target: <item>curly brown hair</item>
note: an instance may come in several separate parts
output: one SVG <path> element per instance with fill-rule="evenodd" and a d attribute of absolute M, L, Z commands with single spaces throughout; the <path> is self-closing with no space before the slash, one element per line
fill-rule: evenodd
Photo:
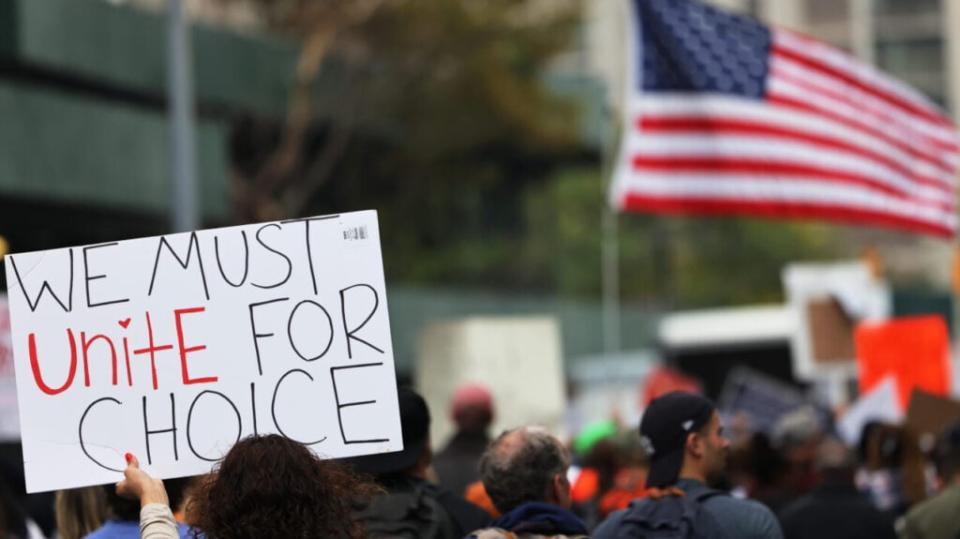
<path fill-rule="evenodd" d="M 338 462 L 320 459 L 304 445 L 278 435 L 251 436 L 238 442 L 227 454 L 214 472 L 199 482 L 187 507 L 193 526 L 211 539 L 245 539 L 343 537 L 350 539 L 364 537 L 363 528 L 351 517 L 354 504 L 368 500 L 379 492 L 376 486 Z"/>

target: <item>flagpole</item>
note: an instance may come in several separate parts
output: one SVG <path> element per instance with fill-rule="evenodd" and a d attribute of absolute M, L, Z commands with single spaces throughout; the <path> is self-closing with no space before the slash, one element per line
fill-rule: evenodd
<path fill-rule="evenodd" d="M 602 289 L 604 353 L 609 354 L 619 353 L 622 349 L 621 318 L 618 207 L 619 202 L 614 193 L 616 177 L 622 165 L 619 146 L 627 140 L 619 140 L 618 135 L 626 136 L 622 131 L 629 122 L 618 123 L 617 118 L 629 108 L 627 101 L 633 89 L 641 86 L 641 74 L 636 68 L 642 40 L 638 9 L 633 0 L 629 0 L 619 5 L 626 5 L 627 16 L 623 17 L 627 52 L 621 72 L 627 74 L 623 81 L 625 92 L 618 111 L 615 97 L 610 94 L 604 108 L 607 129 L 603 131 L 601 174 L 606 180 L 607 194 L 602 217 Z"/>
<path fill-rule="evenodd" d="M 620 277 L 619 258 L 619 245 L 618 222 L 616 211 L 609 203 L 604 205 L 602 220 L 603 239 L 602 248 L 602 276 L 604 352 L 609 355 L 619 352 L 621 348 Z M 601 169 L 603 177 L 612 178 L 613 162 L 617 153 L 614 147 L 616 137 L 605 133 L 604 138 Z M 613 118 L 608 109 L 608 117 L 614 125 Z"/>

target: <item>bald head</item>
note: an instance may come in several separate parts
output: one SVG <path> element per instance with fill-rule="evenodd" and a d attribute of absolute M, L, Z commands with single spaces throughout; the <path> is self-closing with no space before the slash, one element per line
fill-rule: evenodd
<path fill-rule="evenodd" d="M 544 429 L 535 427 L 523 427 L 505 432 L 492 442 L 482 457 L 480 463 L 481 478 L 487 493 L 498 510 L 505 513 L 527 502 L 543 502 L 569 506 L 569 484 L 566 479 L 566 471 L 570 464 L 568 452 L 557 439 Z"/>

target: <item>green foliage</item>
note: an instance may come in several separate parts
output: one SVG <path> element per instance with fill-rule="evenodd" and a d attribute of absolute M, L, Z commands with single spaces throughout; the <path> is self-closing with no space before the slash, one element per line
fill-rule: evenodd
<path fill-rule="evenodd" d="M 482 287 L 551 293 L 567 297 L 599 298 L 601 290 L 602 222 L 606 196 L 597 153 L 584 147 L 577 106 L 545 88 L 545 74 L 558 54 L 571 47 L 582 5 L 572 0 L 358 0 L 349 3 L 326 0 L 262 0 L 275 26 L 304 40 L 304 59 L 320 50 L 327 54 L 316 85 L 337 90 L 318 94 L 313 132 L 302 148 L 304 163 L 289 174 L 293 195 L 281 193 L 282 179 L 267 184 L 288 212 L 312 214 L 372 208 L 379 210 L 386 270 L 391 280 L 412 283 Z M 777 299 L 780 294 L 780 269 L 788 261 L 827 257 L 832 250 L 826 226 L 741 219 L 693 219 L 631 214 L 619 216 L 620 289 L 624 301 L 665 301 L 675 307 L 744 303 Z M 343 153 L 325 153 L 344 129 L 350 136 Z M 314 165 L 335 155 L 328 168 Z"/>
<path fill-rule="evenodd" d="M 327 54 L 315 84 L 320 90 L 334 86 L 339 91 L 316 94 L 314 130 L 300 147 L 303 162 L 281 178 L 265 178 L 258 205 L 273 208 L 280 204 L 282 215 L 325 213 L 372 207 L 379 210 L 389 277 L 406 282 L 518 287 L 530 285 L 543 288 L 542 275 L 521 251 L 527 237 L 522 194 L 527 187 L 543 182 L 558 165 L 580 158 L 581 142 L 576 105 L 545 88 L 543 75 L 556 55 L 569 47 L 581 10 L 580 2 L 558 1 L 545 10 L 543 2 L 514 0 L 408 0 L 360 1 L 355 11 L 348 2 L 292 1 L 262 3 L 276 26 L 304 41 L 304 59 L 322 49 Z M 347 129 L 350 141 L 327 168 L 314 165 L 329 158 L 327 151 Z M 271 216 L 269 212 L 252 211 L 257 217 Z"/>

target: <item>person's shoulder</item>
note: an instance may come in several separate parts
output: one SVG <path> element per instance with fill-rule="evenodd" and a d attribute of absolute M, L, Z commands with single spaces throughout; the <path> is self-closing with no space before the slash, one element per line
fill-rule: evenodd
<path fill-rule="evenodd" d="M 951 487 L 941 492 L 937 495 L 922 502 L 914 506 L 907 514 L 907 518 L 915 518 L 933 514 L 938 514 L 946 511 L 951 513 L 955 512 L 957 506 L 960 501 L 960 487 Z"/>
<path fill-rule="evenodd" d="M 781 538 L 782 534 L 779 522 L 771 509 L 761 503 L 754 500 L 737 498 L 727 495 L 717 495 L 704 500 L 703 505 L 712 516 L 719 521 L 727 523 L 738 530 L 743 537 Z"/>
<path fill-rule="evenodd" d="M 628 511 L 636 504 L 645 502 L 645 499 L 639 499 L 634 501 L 626 508 L 613 512 L 595 528 L 590 536 L 594 539 L 604 539 L 617 537 L 619 528 Z"/>
<path fill-rule="evenodd" d="M 802 521 L 809 518 L 810 513 L 817 511 L 818 505 L 814 499 L 807 494 L 789 503 L 777 512 L 776 516 L 781 523 L 786 527 L 786 523 L 791 523 L 795 521 Z"/>
<path fill-rule="evenodd" d="M 726 494 L 718 494 L 708 498 L 703 502 L 706 507 L 714 507 L 734 510 L 740 512 L 760 515 L 775 518 L 772 510 L 765 505 L 753 499 L 739 498 Z"/>
<path fill-rule="evenodd" d="M 139 523 L 134 522 L 115 521 L 111 520 L 106 522 L 99 528 L 84 536 L 83 539 L 139 539 L 140 535 Z"/>
<path fill-rule="evenodd" d="M 488 525 L 492 519 L 488 513 L 480 507 L 449 491 L 428 483 L 427 491 L 455 522 L 461 529 L 466 530 L 476 529 Z"/>

